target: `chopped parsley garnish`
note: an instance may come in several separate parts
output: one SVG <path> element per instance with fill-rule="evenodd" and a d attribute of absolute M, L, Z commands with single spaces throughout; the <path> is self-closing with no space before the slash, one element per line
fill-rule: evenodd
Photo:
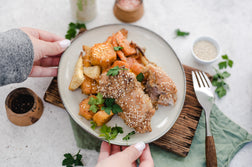
<path fill-rule="evenodd" d="M 98 111 L 99 107 L 97 105 L 103 104 L 104 102 L 104 101 L 103 97 L 101 93 L 98 93 L 96 96 L 96 98 L 92 97 L 91 96 L 88 103 L 90 106 L 89 110 L 90 110 L 95 113 Z"/>
<path fill-rule="evenodd" d="M 94 104 L 90 106 L 89 110 L 93 112 L 94 113 L 96 113 L 98 111 L 99 107 Z"/>
<path fill-rule="evenodd" d="M 184 37 L 189 35 L 191 33 L 187 32 L 180 31 L 180 29 L 178 29 L 175 31 L 176 33 L 177 38 L 179 36 Z"/>
<path fill-rule="evenodd" d="M 140 73 L 136 76 L 137 81 L 142 82 L 144 78 L 144 76 L 142 72 Z"/>
<path fill-rule="evenodd" d="M 233 65 L 233 61 L 229 59 L 227 55 L 222 55 L 222 59 L 225 61 L 223 61 L 218 64 L 220 70 L 221 69 L 225 68 L 226 69 L 228 65 L 231 69 Z"/>
<path fill-rule="evenodd" d="M 216 69 L 215 68 L 216 73 L 213 77 L 212 81 L 212 85 L 216 87 L 215 91 L 217 94 L 219 98 L 221 98 L 226 95 L 227 89 L 229 89 L 229 88 L 228 84 L 223 80 L 225 79 L 229 77 L 230 77 L 231 74 L 226 71 L 222 72 Z M 229 59 L 227 55 L 223 55 L 222 58 L 224 61 L 219 63 L 218 65 L 220 70 L 224 68 L 227 68 L 228 65 L 231 69 L 233 65 L 233 61 Z"/>
<path fill-rule="evenodd" d="M 128 140 L 131 138 L 129 137 L 135 134 L 135 131 L 133 131 L 129 133 L 124 137 L 123 136 L 123 140 L 129 141 Z"/>
<path fill-rule="evenodd" d="M 95 130 L 97 125 L 94 121 L 92 121 L 90 122 L 92 126 L 90 127 L 94 130 Z"/>
<path fill-rule="evenodd" d="M 77 34 L 77 30 L 83 29 L 87 29 L 86 28 L 85 24 L 79 23 L 75 23 L 71 22 L 70 24 L 69 22 L 68 29 L 68 30 L 65 36 L 65 38 L 70 40 L 70 39 L 74 38 Z"/>
<path fill-rule="evenodd" d="M 114 67 L 108 70 L 110 71 L 107 72 L 107 76 L 111 76 L 109 75 L 114 76 L 118 75 L 120 69 L 121 70 L 128 70 L 124 68 L 119 68 L 119 66 L 116 66 Z"/>
<path fill-rule="evenodd" d="M 111 111 L 112 111 L 112 113 L 116 114 L 120 112 L 122 112 L 122 111 L 121 107 L 117 104 L 115 103 L 115 99 L 111 98 L 106 98 L 104 104 L 106 105 L 102 107 L 102 111 L 103 109 L 109 116 Z"/>
<path fill-rule="evenodd" d="M 100 129 L 101 135 L 100 133 L 100 137 L 104 137 L 104 139 L 108 141 L 110 144 L 110 140 L 112 140 L 116 138 L 119 133 L 123 133 L 123 131 L 122 127 L 118 127 L 116 124 L 116 126 L 111 128 L 112 127 L 109 127 L 104 124 Z"/>
<path fill-rule="evenodd" d="M 83 166 L 83 164 L 81 160 L 82 159 L 82 155 L 78 153 L 80 153 L 80 149 L 77 154 L 73 156 L 69 153 L 64 154 L 65 159 L 62 161 L 62 166 L 72 167 L 75 166 Z"/>
<path fill-rule="evenodd" d="M 114 50 L 117 51 L 122 50 L 124 48 L 120 46 L 116 47 L 114 47 Z"/>

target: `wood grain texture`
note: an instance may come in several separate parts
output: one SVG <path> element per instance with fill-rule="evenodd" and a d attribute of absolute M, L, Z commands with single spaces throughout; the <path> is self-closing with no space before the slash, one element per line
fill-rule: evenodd
<path fill-rule="evenodd" d="M 186 79 L 186 93 L 185 102 L 183 108 L 179 117 L 171 129 L 163 136 L 157 140 L 153 142 L 155 144 L 167 150 L 175 153 L 181 156 L 185 157 L 188 155 L 193 138 L 198 124 L 199 119 L 201 115 L 202 109 L 196 98 L 193 87 L 191 72 L 197 70 L 197 69 L 184 65 L 183 66 L 185 71 Z M 44 100 L 57 106 L 64 108 L 58 92 L 57 78 L 53 78 L 53 79 L 44 96 Z"/>
<path fill-rule="evenodd" d="M 213 136 L 206 136 L 205 144 L 206 146 L 205 145 L 206 151 L 205 149 L 206 155 L 206 166 L 209 167 L 217 167 L 217 161 L 216 152 L 214 140 Z"/>

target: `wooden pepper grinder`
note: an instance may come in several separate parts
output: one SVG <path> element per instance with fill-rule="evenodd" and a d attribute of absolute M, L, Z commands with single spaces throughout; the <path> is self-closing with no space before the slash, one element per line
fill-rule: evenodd
<path fill-rule="evenodd" d="M 120 20 L 124 22 L 130 23 L 128 22 L 134 22 L 138 20 L 142 17 L 144 13 L 143 0 L 116 0 L 114 6 L 113 11 L 114 9 L 114 15 Z"/>
<path fill-rule="evenodd" d="M 10 121 L 16 125 L 21 126 L 27 126 L 33 124 L 38 121 L 41 116 L 43 112 L 43 104 L 41 99 L 31 90 L 27 88 L 18 88 L 9 93 L 9 94 L 6 99 L 5 103 L 6 113 L 7 111 L 7 116 Z"/>

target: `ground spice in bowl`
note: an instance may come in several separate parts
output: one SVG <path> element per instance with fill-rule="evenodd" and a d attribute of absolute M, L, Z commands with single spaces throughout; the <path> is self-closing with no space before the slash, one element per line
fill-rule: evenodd
<path fill-rule="evenodd" d="M 11 107 L 12 111 L 18 114 L 26 113 L 27 112 L 32 109 L 32 108 L 34 104 L 34 100 L 33 96 L 32 96 L 28 94 L 19 94 L 17 97 L 13 98 L 12 102 L 11 103 Z"/>
<path fill-rule="evenodd" d="M 220 55 L 220 48 L 218 44 L 213 38 L 207 37 L 201 37 L 197 39 L 196 39 L 194 43 L 193 44 L 192 49 L 192 53 L 195 59 L 201 63 L 206 63 L 204 64 L 215 62 L 213 61 L 217 60 Z"/>

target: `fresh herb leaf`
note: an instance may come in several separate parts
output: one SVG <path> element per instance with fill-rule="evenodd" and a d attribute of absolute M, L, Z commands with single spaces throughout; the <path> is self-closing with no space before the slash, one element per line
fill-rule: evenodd
<path fill-rule="evenodd" d="M 227 68 L 227 62 L 225 61 L 224 62 L 220 62 L 219 65 L 218 63 L 219 69 Z"/>
<path fill-rule="evenodd" d="M 123 140 L 129 141 L 128 140 L 131 138 L 129 137 L 135 134 L 135 131 L 133 131 L 129 133 L 124 137 L 123 136 Z"/>
<path fill-rule="evenodd" d="M 65 38 L 70 40 L 70 39 L 74 38 L 77 34 L 77 30 L 83 29 L 87 29 L 86 28 L 85 24 L 81 23 L 75 23 L 71 22 L 70 24 L 69 22 L 68 29 L 68 30 L 65 36 Z"/>
<path fill-rule="evenodd" d="M 216 73 L 213 77 L 212 81 L 212 85 L 216 87 L 215 91 L 217 94 L 219 98 L 221 98 L 226 95 L 227 91 L 227 90 L 229 87 L 229 85 L 223 80 L 225 79 L 229 77 L 230 77 L 231 74 L 226 71 L 222 72 L 216 69 L 215 68 Z M 220 70 L 222 69 L 226 69 L 228 65 L 231 69 L 233 65 L 233 61 L 229 59 L 230 58 L 226 55 L 222 55 L 222 59 L 225 61 L 223 61 L 218 64 Z"/>
<path fill-rule="evenodd" d="M 103 106 L 102 109 L 103 110 L 109 115 L 110 115 L 112 108 L 111 106 L 107 107 Z"/>
<path fill-rule="evenodd" d="M 103 97 L 101 93 L 99 93 L 95 96 L 97 97 L 96 103 L 97 105 L 105 103 L 104 102 L 104 101 Z"/>
<path fill-rule="evenodd" d="M 120 46 L 116 47 L 114 47 L 114 50 L 117 51 L 122 50 L 124 48 Z"/>
<path fill-rule="evenodd" d="M 123 133 L 123 131 L 122 127 L 117 127 L 119 126 L 112 127 L 112 128 L 107 126 L 104 124 L 100 129 L 101 135 L 100 133 L 100 137 L 104 137 L 106 141 L 107 140 L 110 144 L 110 140 L 112 140 L 116 138 L 118 134 L 119 133 Z"/>
<path fill-rule="evenodd" d="M 227 60 L 228 60 L 228 56 L 226 55 L 222 55 L 222 59 Z"/>
<path fill-rule="evenodd" d="M 62 161 L 62 166 L 66 166 L 73 165 L 74 164 L 74 160 L 73 156 L 69 153 L 65 153 L 67 154 L 64 154 L 65 159 Z"/>
<path fill-rule="evenodd" d="M 118 75 L 120 69 L 121 70 L 128 70 L 124 68 L 119 68 L 119 66 L 116 66 L 112 68 L 107 72 L 107 76 L 112 75 L 110 76 L 114 76 Z"/>
<path fill-rule="evenodd" d="M 95 130 L 97 125 L 94 121 L 92 121 L 90 122 L 92 126 L 90 127 L 94 130 Z"/>
<path fill-rule="evenodd" d="M 92 104 L 89 109 L 91 111 L 94 113 L 96 113 L 98 111 L 99 107 L 94 104 Z"/>
<path fill-rule="evenodd" d="M 184 37 L 189 35 L 191 33 L 187 32 L 180 31 L 180 29 L 178 29 L 177 28 L 176 33 L 177 38 L 179 36 Z"/>
<path fill-rule="evenodd" d="M 86 29 L 86 25 L 82 23 L 76 23 L 76 28 L 79 29 L 83 28 Z"/>
<path fill-rule="evenodd" d="M 111 107 L 115 102 L 115 99 L 111 98 L 106 98 L 104 102 L 107 107 Z"/>
<path fill-rule="evenodd" d="M 89 100 L 88 104 L 91 105 L 93 105 L 97 103 L 97 99 L 93 97 L 90 97 Z"/>
<path fill-rule="evenodd" d="M 112 107 L 112 111 L 115 115 L 116 114 L 120 112 L 122 112 L 122 111 L 121 107 L 117 104 L 114 104 Z"/>
<path fill-rule="evenodd" d="M 228 60 L 228 65 L 231 69 L 233 65 L 233 61 L 232 60 Z"/>
<path fill-rule="evenodd" d="M 224 78 L 228 78 L 231 74 L 226 71 L 225 70 L 222 74 L 223 79 Z"/>
<path fill-rule="evenodd" d="M 221 62 L 217 65 L 219 65 L 219 69 L 221 69 L 225 68 L 226 69 L 228 65 L 231 69 L 233 65 L 233 61 L 229 59 L 227 55 L 222 55 L 222 59 L 225 60 Z"/>
<path fill-rule="evenodd" d="M 103 110 L 108 114 L 110 115 L 111 110 L 112 112 L 112 113 L 116 114 L 120 112 L 122 112 L 122 111 L 121 107 L 117 104 L 115 103 L 115 99 L 111 98 L 106 98 L 104 102 L 105 106 L 102 107 L 102 111 Z"/>
<path fill-rule="evenodd" d="M 144 76 L 142 72 L 140 73 L 136 76 L 137 81 L 142 82 L 144 78 Z"/>
<path fill-rule="evenodd" d="M 82 159 L 82 155 L 78 153 L 80 153 L 80 149 L 77 154 L 73 156 L 69 153 L 64 154 L 65 159 L 62 161 L 62 166 L 72 167 L 75 166 L 83 166 L 83 164 L 81 160 Z"/>

